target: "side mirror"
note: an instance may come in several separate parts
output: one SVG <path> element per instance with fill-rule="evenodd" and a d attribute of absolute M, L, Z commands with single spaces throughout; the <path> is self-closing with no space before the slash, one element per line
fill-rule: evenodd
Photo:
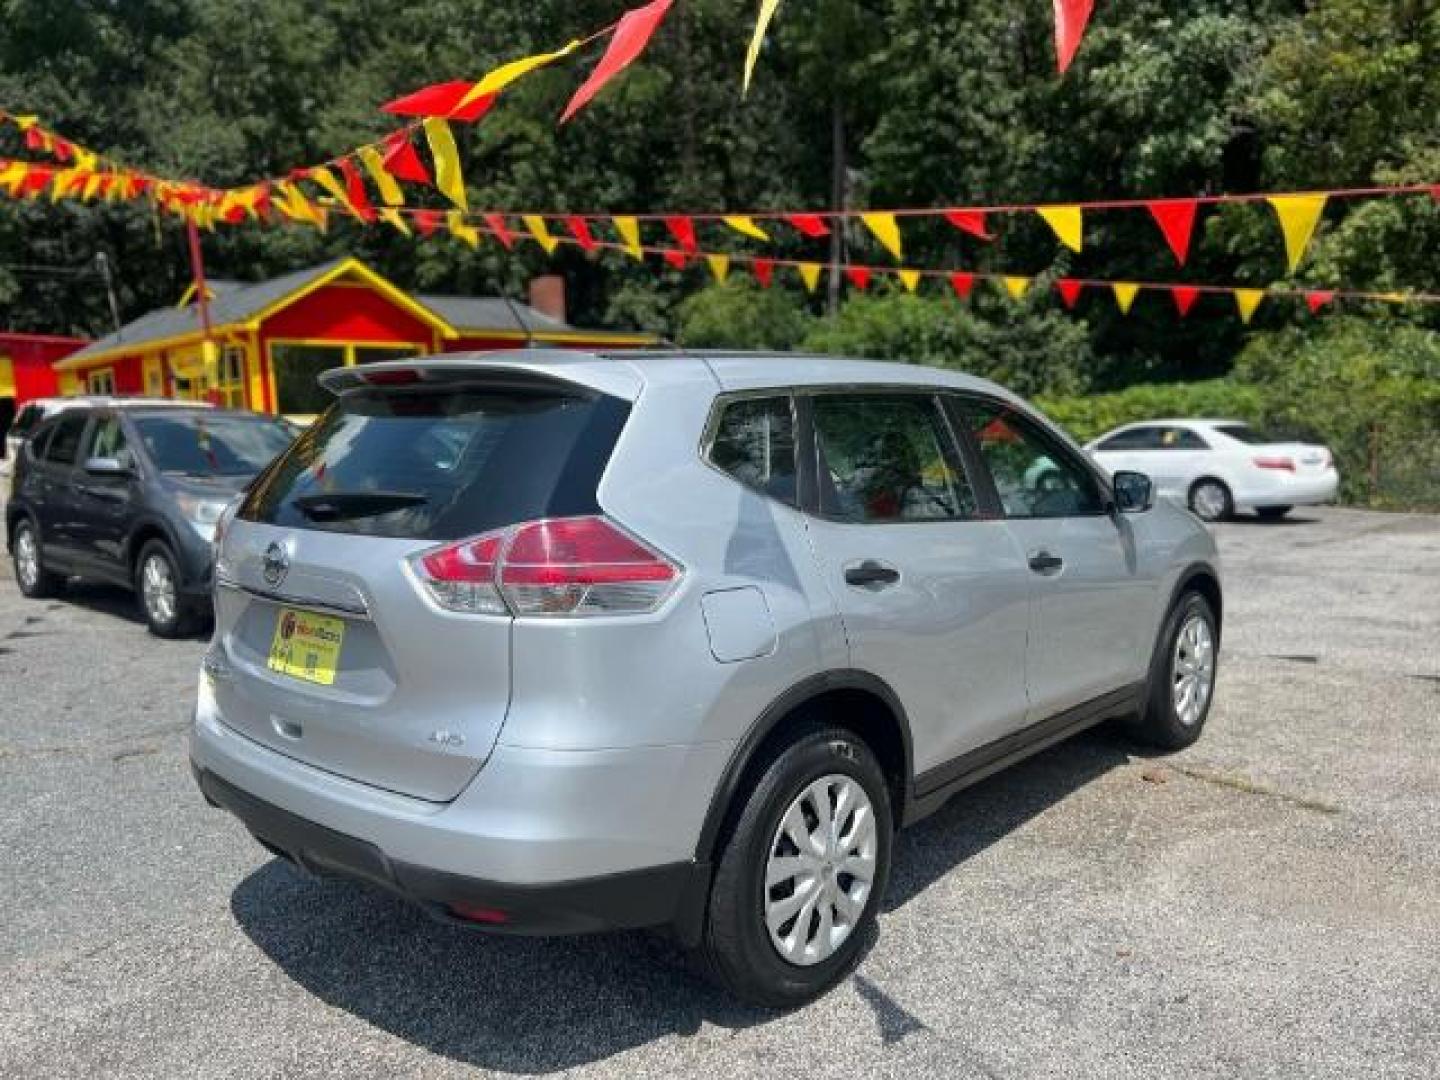
<path fill-rule="evenodd" d="M 118 458 L 112 457 L 91 457 L 84 463 L 86 472 L 96 476 L 115 477 L 122 477 L 131 475 L 131 469 Z"/>
<path fill-rule="evenodd" d="M 1121 470 L 1113 474 L 1113 484 L 1116 508 L 1123 513 L 1141 513 L 1152 509 L 1154 496 L 1153 483 L 1145 474 L 1133 471 Z"/>

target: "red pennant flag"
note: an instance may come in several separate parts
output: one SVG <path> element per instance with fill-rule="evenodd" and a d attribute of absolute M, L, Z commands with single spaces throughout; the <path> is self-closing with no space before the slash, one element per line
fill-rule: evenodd
<path fill-rule="evenodd" d="M 607 50 L 586 81 L 573 96 L 562 115 L 560 122 L 565 123 L 590 102 L 606 84 L 638 58 L 672 5 L 673 0 L 653 0 L 649 4 L 629 11 L 621 18 L 612 36 Z"/>
<path fill-rule="evenodd" d="M 222 217 L 225 222 L 231 224 L 238 224 L 244 221 L 246 216 L 246 211 L 244 207 L 238 204 L 231 206 L 222 213 Z"/>
<path fill-rule="evenodd" d="M 1067 309 L 1073 309 L 1083 288 L 1082 282 L 1074 279 L 1061 278 L 1056 280 L 1055 285 Z"/>
<path fill-rule="evenodd" d="M 34 151 L 40 151 L 44 149 L 45 133 L 37 126 L 32 126 L 25 131 L 24 143 L 27 150 Z"/>
<path fill-rule="evenodd" d="M 1432 198 L 1438 202 L 1440 202 L 1440 184 L 1431 186 L 1430 191 Z"/>
<path fill-rule="evenodd" d="M 1146 205 L 1165 237 L 1179 264 L 1183 266 L 1186 262 L 1198 205 L 1194 199 L 1152 201 Z"/>
<path fill-rule="evenodd" d="M 1054 0 L 1055 35 L 1058 69 L 1062 74 L 1068 69 L 1078 48 L 1093 10 L 1094 0 Z"/>
<path fill-rule="evenodd" d="M 565 219 L 568 228 L 582 249 L 588 252 L 594 251 L 597 245 L 589 229 L 588 224 L 584 218 L 579 216 L 570 216 Z"/>
<path fill-rule="evenodd" d="M 255 198 L 254 207 L 256 215 L 262 219 L 267 219 L 271 211 L 272 200 L 270 183 L 266 182 L 259 185 Z"/>
<path fill-rule="evenodd" d="M 1186 317 L 1199 296 L 1199 289 L 1188 286 L 1176 286 L 1171 288 L 1171 295 L 1179 314 L 1182 318 Z"/>
<path fill-rule="evenodd" d="M 1311 290 L 1306 293 L 1306 303 L 1311 315 L 1317 314 L 1319 310 L 1334 300 L 1336 293 L 1330 290 Z"/>
<path fill-rule="evenodd" d="M 954 272 L 949 275 L 949 280 L 959 300 L 966 300 L 972 292 L 975 280 L 975 274 L 967 272 Z"/>
<path fill-rule="evenodd" d="M 35 195 L 44 190 L 52 178 L 54 171 L 51 167 L 32 164 L 21 182 L 19 191 L 22 196 L 28 196 Z"/>
<path fill-rule="evenodd" d="M 52 150 L 56 158 L 62 162 L 70 162 L 73 158 L 73 145 L 69 141 L 62 138 L 56 137 L 53 141 Z"/>
<path fill-rule="evenodd" d="M 685 251 L 690 254 L 695 254 L 698 250 L 693 220 L 687 217 L 679 216 L 672 216 L 664 219 L 666 228 Z"/>
<path fill-rule="evenodd" d="M 483 215 L 484 221 L 498 241 L 508 250 L 513 249 L 514 239 L 507 227 L 503 215 L 490 213 Z"/>
<path fill-rule="evenodd" d="M 787 215 L 786 220 L 793 227 L 806 236 L 813 238 L 820 238 L 830 235 L 830 229 L 819 215 L 810 214 Z"/>
<path fill-rule="evenodd" d="M 871 278 L 871 272 L 868 267 L 860 266 L 851 266 L 846 268 L 846 276 L 852 285 L 857 289 L 863 291 L 868 288 Z"/>
<path fill-rule="evenodd" d="M 773 260 L 765 258 L 757 258 L 753 261 L 752 268 L 755 277 L 763 287 L 769 288 L 772 282 L 774 266 Z"/>
<path fill-rule="evenodd" d="M 347 197 L 357 217 L 367 223 L 375 223 L 377 216 L 366 191 L 363 180 L 352 158 L 347 157 L 339 160 L 338 167 L 344 179 Z"/>
<path fill-rule="evenodd" d="M 678 249 L 665 249 L 662 253 L 663 259 L 672 267 L 678 270 L 683 270 L 686 266 L 688 262 L 688 256 L 685 251 Z"/>
<path fill-rule="evenodd" d="M 424 184 L 430 184 L 430 176 L 411 143 L 408 130 L 401 130 L 392 133 L 383 140 L 385 150 L 383 161 L 386 171 L 397 179 Z"/>
<path fill-rule="evenodd" d="M 484 95 L 460 108 L 460 103 L 474 84 L 463 80 L 431 85 L 413 93 L 389 102 L 381 107 L 382 111 L 392 115 L 426 117 L 438 117 L 466 122 L 475 122 L 482 118 L 492 107 L 498 95 L 494 94 Z"/>
<path fill-rule="evenodd" d="M 985 212 L 976 210 L 953 210 L 945 212 L 945 218 L 954 226 L 962 231 L 981 239 L 989 241 L 994 239 L 994 235 L 987 231 Z"/>
<path fill-rule="evenodd" d="M 416 210 L 414 217 L 416 227 L 422 236 L 427 237 L 433 235 L 444 219 L 444 215 L 442 211 L 428 209 Z"/>

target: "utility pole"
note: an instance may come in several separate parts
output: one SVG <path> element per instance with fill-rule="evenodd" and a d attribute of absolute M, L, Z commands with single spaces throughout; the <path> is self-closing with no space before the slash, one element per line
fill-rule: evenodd
<path fill-rule="evenodd" d="M 108 258 L 104 252 L 97 252 L 94 257 L 94 264 L 104 283 L 106 290 L 115 331 L 119 333 L 122 327 L 118 303 L 114 285 L 112 272 Z"/>

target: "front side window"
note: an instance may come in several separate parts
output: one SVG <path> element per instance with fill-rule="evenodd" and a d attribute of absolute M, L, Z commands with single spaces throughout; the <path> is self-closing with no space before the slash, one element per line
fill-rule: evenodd
<path fill-rule="evenodd" d="M 45 461 L 57 465 L 73 465 L 77 459 L 81 441 L 88 419 L 88 413 L 71 411 L 62 416 L 55 424 L 52 435 L 45 449 Z"/>
<path fill-rule="evenodd" d="M 108 458 L 117 460 L 124 464 L 128 464 L 129 454 L 121 421 L 117 416 L 109 415 L 98 419 L 91 435 L 89 448 L 85 454 L 84 458 Z"/>
<path fill-rule="evenodd" d="M 744 484 L 790 505 L 796 504 L 796 466 L 794 429 L 790 399 L 786 396 L 739 399 L 725 405 L 715 430 L 708 455 L 711 463 Z"/>
<path fill-rule="evenodd" d="M 1209 448 L 1203 439 L 1190 429 L 1179 427 L 1168 427 L 1161 430 L 1161 448 L 1176 450 L 1200 450 Z"/>
<path fill-rule="evenodd" d="M 1064 445 L 1020 412 L 1000 403 L 962 399 L 958 410 L 990 473 L 1007 516 L 1019 518 L 1048 518 L 1099 514 L 1104 511 L 1101 486 L 1092 473 L 1072 457 Z"/>
<path fill-rule="evenodd" d="M 841 395 L 820 394 L 813 399 L 814 428 L 820 460 L 819 481 L 822 513 L 839 520 L 870 523 L 958 520 L 977 517 L 977 501 L 960 465 L 937 401 L 931 396 L 871 394 Z"/>

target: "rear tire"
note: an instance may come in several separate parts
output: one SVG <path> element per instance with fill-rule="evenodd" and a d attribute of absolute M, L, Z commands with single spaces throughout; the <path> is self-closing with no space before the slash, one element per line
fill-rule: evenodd
<path fill-rule="evenodd" d="M 31 599 L 43 599 L 55 597 L 64 589 L 65 577 L 45 569 L 39 535 L 30 519 L 22 518 L 16 526 L 11 542 L 13 568 L 18 586 L 23 595 Z"/>
<path fill-rule="evenodd" d="M 1180 598 L 1168 616 L 1151 662 L 1144 713 L 1132 725 L 1132 733 L 1141 740 L 1163 750 L 1177 750 L 1190 746 L 1201 736 L 1213 700 L 1218 666 L 1218 636 L 1213 612 L 1207 600 L 1199 592 L 1188 592 Z"/>
<path fill-rule="evenodd" d="M 1292 507 L 1288 505 L 1282 506 L 1261 507 L 1256 509 L 1256 513 L 1259 518 L 1263 520 L 1278 520 L 1282 519 L 1291 511 Z"/>
<path fill-rule="evenodd" d="M 1226 520 L 1233 514 L 1234 505 L 1230 490 L 1223 482 L 1212 478 L 1203 478 L 1192 484 L 1188 496 L 1188 505 L 1192 512 L 1203 521 L 1210 523 Z"/>
<path fill-rule="evenodd" d="M 876 915 L 888 882 L 893 836 L 892 807 L 885 777 L 871 750 L 850 731 L 830 727 L 806 729 L 776 754 L 747 794 L 718 860 L 697 959 L 702 972 L 741 1000 L 768 1008 L 793 1008 L 814 1000 L 834 987 L 853 970 L 876 931 Z"/>
<path fill-rule="evenodd" d="M 187 636 L 196 628 L 197 613 L 181 594 L 178 564 L 166 543 L 157 539 L 146 542 L 135 564 L 135 587 L 141 613 L 151 633 L 158 637 L 172 639 Z"/>

